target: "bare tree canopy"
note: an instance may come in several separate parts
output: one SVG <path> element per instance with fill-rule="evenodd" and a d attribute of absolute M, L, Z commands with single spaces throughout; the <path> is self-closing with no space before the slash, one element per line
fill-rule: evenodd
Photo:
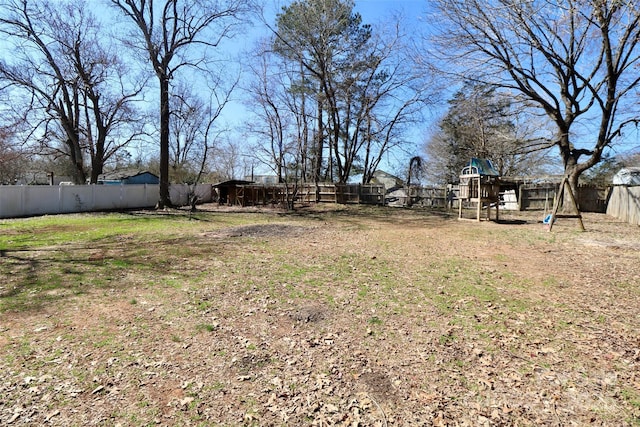
<path fill-rule="evenodd" d="M 258 141 L 254 147 L 254 154 L 261 162 L 270 167 L 277 177 L 278 182 L 284 182 L 290 179 L 294 181 L 307 178 L 307 169 L 309 130 L 309 118 L 305 113 L 306 107 L 304 90 L 300 84 L 290 84 L 303 76 L 298 67 L 293 68 L 285 61 L 281 61 L 278 56 L 272 53 L 269 40 L 257 45 L 254 61 L 249 63 L 251 80 L 244 89 L 248 96 L 247 104 L 257 119 L 247 123 L 247 132 L 257 137 Z"/>
<path fill-rule="evenodd" d="M 12 142 L 14 137 L 12 131 L 8 128 L 0 127 L 0 185 L 4 185 L 16 183 L 22 176 L 22 166 L 28 161 L 28 156 L 24 152 L 20 150 L 20 146 Z"/>
<path fill-rule="evenodd" d="M 527 175 L 539 172 L 548 164 L 547 158 L 548 150 L 533 150 L 529 148 L 539 144 L 538 136 L 541 125 L 513 102 L 512 98 L 496 91 L 495 87 L 469 81 L 449 100 L 449 108 L 445 114 L 438 122 L 435 130 L 425 144 L 424 149 L 430 160 L 425 166 L 425 172 L 430 182 L 439 184 L 457 182 L 460 172 L 468 163 L 472 157 L 490 158 L 500 175 Z"/>
<path fill-rule="evenodd" d="M 620 142 L 625 126 L 638 121 L 637 93 L 640 82 L 640 5 L 637 1 L 589 0 L 435 0 L 443 28 L 438 37 L 442 54 L 457 75 L 466 79 L 492 85 L 512 95 L 513 99 L 543 112 L 555 125 L 555 133 L 547 138 L 546 145 L 558 147 L 570 184 L 575 187 L 581 173 L 597 164 L 607 149 Z"/>
<path fill-rule="evenodd" d="M 157 207 L 162 208 L 172 206 L 169 194 L 170 124 L 170 82 L 181 68 L 192 67 L 207 69 L 209 59 L 209 50 L 216 47 L 225 38 L 233 35 L 233 30 L 251 9 L 252 0 L 161 0 L 157 2 L 150 0 L 110 0 L 118 11 L 130 20 L 137 31 L 128 40 L 129 44 L 145 54 L 159 82 L 160 164 L 160 197 Z"/>
<path fill-rule="evenodd" d="M 172 178 L 180 182 L 196 185 L 200 182 L 201 178 L 210 172 L 209 162 L 215 144 L 227 129 L 215 126 L 224 108 L 228 104 L 231 93 L 237 84 L 237 80 L 232 82 L 226 87 L 222 88 L 222 82 L 218 82 L 206 91 L 196 91 L 184 83 L 176 85 L 174 92 L 170 98 L 171 117 L 170 128 L 170 163 Z"/>
<path fill-rule="evenodd" d="M 127 75 L 127 69 L 111 44 L 105 39 L 100 22 L 84 3 L 41 0 L 1 0 L 0 34 L 4 35 L 6 41 L 16 47 L 12 56 L 6 56 L 0 60 L 0 79 L 8 85 L 4 89 L 10 91 L 14 113 L 20 116 L 27 129 L 23 140 L 37 139 L 41 146 L 40 153 L 67 156 L 70 160 L 71 170 L 75 183 L 86 183 L 88 167 L 85 160 L 90 159 L 90 181 L 95 183 L 106 162 L 117 155 L 140 131 L 134 113 L 134 103 L 143 85 Z M 127 132 L 119 133 L 125 127 Z"/>
<path fill-rule="evenodd" d="M 392 148 L 406 143 L 405 132 L 408 125 L 417 122 L 424 98 L 424 75 L 416 71 L 406 45 L 407 38 L 401 20 L 395 20 L 386 27 L 375 28 L 363 22 L 361 15 L 354 11 L 354 2 L 349 0 L 299 0 L 285 6 L 277 16 L 270 51 L 265 48 L 262 60 L 276 61 L 286 73 L 277 74 L 269 71 L 271 64 L 255 68 L 257 78 L 263 82 L 251 89 L 263 116 L 268 115 L 273 152 L 272 157 L 282 164 L 281 147 L 294 147 L 304 152 L 295 156 L 298 169 L 307 172 L 315 183 L 323 180 L 346 182 L 353 173 L 363 172 L 363 182 L 369 180 L 385 154 Z M 296 128 L 290 133 L 289 144 L 284 141 L 287 137 L 282 128 L 285 123 Z M 274 85 L 283 85 L 281 93 L 273 91 Z"/>

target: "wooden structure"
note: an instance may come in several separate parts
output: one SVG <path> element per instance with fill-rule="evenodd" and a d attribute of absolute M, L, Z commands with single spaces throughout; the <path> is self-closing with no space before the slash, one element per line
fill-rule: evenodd
<path fill-rule="evenodd" d="M 500 177 L 501 192 L 505 195 L 508 190 L 515 190 L 517 205 L 517 209 L 522 211 L 531 210 L 543 210 L 546 212 L 550 211 L 558 194 L 563 177 L 554 177 L 544 178 L 540 180 L 534 179 L 530 179 L 537 182 L 518 181 L 508 177 Z M 607 201 L 609 197 L 610 188 L 602 185 L 587 184 L 583 183 L 578 185 L 577 191 L 574 195 L 581 212 L 592 212 L 605 213 L 607 208 Z"/>
<path fill-rule="evenodd" d="M 242 207 L 272 204 L 272 205 L 286 203 L 288 193 L 286 192 L 287 188 L 284 186 L 255 184 L 247 184 L 245 185 L 238 185 L 236 191 L 235 205 L 244 206 Z"/>
<path fill-rule="evenodd" d="M 362 204 L 377 204 L 382 205 L 384 201 L 384 185 L 378 184 L 348 184 L 328 183 L 312 184 L 308 183 L 292 184 L 257 184 L 249 181 L 237 180 L 229 180 L 212 186 L 218 194 L 218 203 L 237 206 L 252 206 L 272 204 L 280 204 L 292 201 L 303 203 L 317 203 Z"/>
<path fill-rule="evenodd" d="M 582 231 L 585 231 L 585 229 L 580 211 L 577 204 L 575 196 L 568 181 L 568 177 L 565 176 L 562 181 L 557 195 L 555 199 L 553 210 L 548 219 L 544 219 L 549 225 L 549 232 L 552 228 L 554 223 L 557 218 L 574 218 L 578 219 L 579 225 Z M 562 202 L 565 192 L 569 195 L 570 203 L 570 207 L 574 209 L 574 213 L 562 214 L 556 214 Z"/>
<path fill-rule="evenodd" d="M 486 210 L 486 215 L 484 219 L 491 220 L 491 211 L 495 208 L 495 220 L 499 221 L 499 197 L 500 187 L 499 176 L 488 159 L 482 159 L 472 158 L 468 165 L 462 171 L 460 176 L 459 193 L 459 219 L 472 219 L 478 221 L 483 219 L 482 211 Z M 475 218 L 467 218 L 463 217 L 463 202 L 472 206 L 475 210 Z"/>
<path fill-rule="evenodd" d="M 310 183 L 303 183 L 298 186 L 297 200 L 306 203 L 324 202 L 346 204 L 371 204 L 380 205 L 384 204 L 385 187 L 381 184 L 356 184 L 322 183 L 317 184 Z"/>
<path fill-rule="evenodd" d="M 234 205 L 241 204 L 241 199 L 238 198 L 238 194 L 240 186 L 251 184 L 253 181 L 239 180 L 229 180 L 223 182 L 212 185 L 212 187 L 218 194 L 218 203 L 221 204 Z"/>

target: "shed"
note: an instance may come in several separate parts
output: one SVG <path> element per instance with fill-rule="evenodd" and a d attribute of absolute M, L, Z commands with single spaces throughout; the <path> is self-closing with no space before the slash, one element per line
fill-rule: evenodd
<path fill-rule="evenodd" d="M 111 185 L 132 184 L 159 184 L 159 177 L 151 172 L 144 170 L 122 170 L 120 171 L 115 171 L 103 174 L 102 173 L 98 178 L 97 184 Z"/>
<path fill-rule="evenodd" d="M 613 185 L 626 185 L 631 186 L 640 185 L 640 167 L 628 167 L 620 170 L 614 175 L 612 181 Z"/>
<path fill-rule="evenodd" d="M 219 204 L 225 204 L 232 205 L 241 204 L 238 198 L 239 187 L 254 183 L 252 181 L 244 180 L 229 180 L 227 181 L 221 182 L 213 185 L 212 187 L 218 192 L 218 200 Z"/>
<path fill-rule="evenodd" d="M 401 179 L 391 174 L 381 170 L 377 170 L 373 173 L 373 177 L 371 181 L 372 184 L 383 184 L 385 187 L 387 193 L 388 193 L 404 186 L 404 181 Z"/>

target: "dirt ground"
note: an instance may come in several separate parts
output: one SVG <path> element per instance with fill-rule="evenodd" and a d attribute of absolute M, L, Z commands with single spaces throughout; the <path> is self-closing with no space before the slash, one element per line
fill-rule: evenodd
<path fill-rule="evenodd" d="M 113 426 L 279 426 L 335 425 L 354 426 L 640 426 L 640 229 L 600 214 L 584 214 L 585 232 L 579 232 L 575 219 L 561 219 L 550 233 L 540 221 L 541 213 L 505 213 L 501 223 L 457 221 L 453 215 L 400 209 L 346 207 L 289 214 L 255 209 L 257 221 L 239 226 L 200 225 L 180 251 L 159 246 L 148 262 L 167 260 L 162 273 L 151 269 L 122 268 L 111 285 L 68 296 L 37 310 L 0 312 L 0 425 Z M 125 236 L 120 243 L 85 252 L 91 262 L 125 258 L 140 261 Z M 234 215 L 237 211 L 211 205 L 200 209 L 213 215 Z"/>

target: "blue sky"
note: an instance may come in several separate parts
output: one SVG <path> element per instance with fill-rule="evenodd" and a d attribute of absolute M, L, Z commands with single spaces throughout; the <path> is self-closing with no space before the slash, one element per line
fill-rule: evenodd
<path fill-rule="evenodd" d="M 365 23 L 374 23 L 378 20 L 387 16 L 396 11 L 400 11 L 413 21 L 417 22 L 421 15 L 423 14 L 427 4 L 427 0 L 361 0 L 355 2 L 355 10 L 361 14 Z"/>

